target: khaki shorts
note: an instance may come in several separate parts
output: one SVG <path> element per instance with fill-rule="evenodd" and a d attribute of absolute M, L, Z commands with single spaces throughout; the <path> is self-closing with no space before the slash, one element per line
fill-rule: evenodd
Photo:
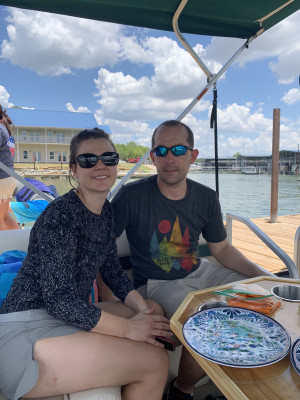
<path fill-rule="evenodd" d="M 38 362 L 33 358 L 33 353 L 35 342 L 44 338 L 62 336 L 73 334 L 79 331 L 78 328 L 68 325 L 63 321 L 49 315 L 46 310 L 29 310 L 29 311 L 0 314 L 0 387 L 3 393 L 9 398 L 13 400 L 17 400 L 32 389 L 36 384 L 39 373 L 39 369 Z"/>
<path fill-rule="evenodd" d="M 178 280 L 153 280 L 149 279 L 146 284 L 141 286 L 137 289 L 144 298 L 154 300 L 162 306 L 165 312 L 166 317 L 170 319 L 186 296 L 186 295 L 192 291 L 199 290 L 250 278 L 246 276 L 235 272 L 225 267 L 209 263 L 206 259 L 202 259 L 201 263 L 197 270 L 196 270 L 186 277 Z"/>
<path fill-rule="evenodd" d="M 6 200 L 11 198 L 13 193 L 16 186 L 16 179 L 12 177 L 7 177 L 9 178 L 0 179 L 0 201 L 2 200 Z"/>

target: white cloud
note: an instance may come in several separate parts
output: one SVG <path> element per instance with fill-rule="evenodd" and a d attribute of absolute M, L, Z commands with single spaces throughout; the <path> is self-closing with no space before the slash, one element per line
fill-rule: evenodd
<path fill-rule="evenodd" d="M 87 107 L 81 106 L 78 107 L 77 110 L 73 107 L 72 103 L 68 102 L 67 104 L 66 102 L 66 107 L 68 111 L 73 112 L 85 113 L 89 113 L 91 112 Z"/>
<path fill-rule="evenodd" d="M 177 118 L 206 85 L 206 77 L 191 57 L 176 41 L 165 36 L 151 37 L 151 30 L 127 30 L 117 25 L 57 15 L 13 9 L 9 9 L 8 39 L 2 42 L 1 51 L 1 59 L 43 75 L 74 74 L 74 80 L 78 69 L 97 69 L 95 97 L 99 104 L 98 109 L 83 105 L 75 109 L 76 100 L 71 99 L 65 106 L 71 112 L 87 112 L 92 109 L 99 124 L 109 124 L 113 134 L 113 140 L 118 143 L 134 140 L 138 143 L 149 146 L 154 125 L 166 119 Z M 260 154 L 271 153 L 272 121 L 266 117 L 265 100 L 259 104 L 250 97 L 243 96 L 245 100 L 224 106 L 219 105 L 218 112 L 219 140 L 219 154 L 225 156 L 244 151 L 248 154 Z M 236 61 L 235 68 L 251 68 L 251 62 L 262 59 L 269 59 L 269 68 L 281 83 L 292 82 L 300 73 L 300 37 L 299 33 L 300 11 L 265 33 L 251 44 Z M 203 156 L 213 156 L 213 131 L 209 126 L 211 103 L 206 96 L 183 120 L 194 129 L 196 144 Z M 240 46 L 245 41 L 237 39 L 213 38 L 208 46 L 198 44 L 193 48 L 212 72 L 216 73 Z M 300 119 L 296 122 L 285 117 L 281 132 L 281 142 L 286 149 L 300 142 Z M 291 105 L 299 101 L 299 89 L 289 89 L 281 99 L 284 103 Z M 9 93 L 0 85 L 0 102 L 9 104 Z"/>
<path fill-rule="evenodd" d="M 284 96 L 280 99 L 286 104 L 291 105 L 300 101 L 300 90 L 296 88 L 292 88 L 294 89 L 290 89 L 288 92 L 284 93 Z"/>
<path fill-rule="evenodd" d="M 249 48 L 244 50 L 237 59 L 236 62 L 241 68 L 248 63 L 263 59 L 272 58 L 269 64 L 269 69 L 277 76 L 279 83 L 291 83 L 299 76 L 300 66 L 300 37 L 299 32 L 300 14 L 300 10 L 267 31 L 250 43 Z M 223 64 L 241 47 L 245 40 L 238 39 L 214 37 L 205 50 L 206 56 Z"/>
<path fill-rule="evenodd" d="M 8 40 L 4 40 L 1 46 L 1 58 L 10 61 L 12 64 L 31 69 L 41 75 L 52 75 L 71 74 L 73 69 L 85 69 L 98 67 L 104 65 L 113 65 L 118 61 L 120 45 L 118 36 L 122 28 L 118 25 L 95 21 L 45 13 L 16 9 L 11 8 L 7 19 L 9 23 L 7 27 Z"/>
<path fill-rule="evenodd" d="M 4 86 L 0 85 L 0 104 L 5 108 L 12 107 L 14 104 L 9 101 L 10 95 Z"/>
<path fill-rule="evenodd" d="M 232 156 L 238 152 L 242 154 L 249 155 L 257 154 L 262 155 L 272 154 L 273 121 L 262 114 L 259 109 L 254 109 L 250 106 L 244 105 L 233 104 L 223 108 L 218 108 L 218 151 L 220 157 Z M 209 115 L 207 119 L 198 119 L 190 114 L 182 121 L 190 126 L 194 133 L 195 137 L 195 146 L 199 151 L 199 157 L 212 157 L 214 154 L 214 139 L 213 130 L 209 126 Z M 286 118 L 281 120 L 280 131 L 280 149 L 292 150 L 296 150 L 297 143 L 300 143 L 300 119 L 296 122 L 291 121 Z"/>

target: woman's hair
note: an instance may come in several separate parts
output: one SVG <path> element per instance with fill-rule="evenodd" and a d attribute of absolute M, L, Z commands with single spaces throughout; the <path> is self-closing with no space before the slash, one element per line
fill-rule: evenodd
<path fill-rule="evenodd" d="M 12 131 L 11 126 L 14 126 L 12 122 L 12 121 L 8 115 L 6 110 L 3 110 L 3 109 L 0 103 L 0 122 L 5 125 L 9 133 L 9 136 L 12 136 Z"/>
<path fill-rule="evenodd" d="M 72 187 L 74 187 L 73 184 L 72 179 L 74 179 L 73 175 L 71 174 L 71 170 L 72 166 L 76 164 L 76 159 L 78 155 L 78 150 L 81 144 L 87 140 L 92 139 L 104 139 L 108 141 L 111 145 L 113 148 L 115 152 L 116 150 L 115 146 L 113 143 L 110 138 L 109 134 L 108 134 L 104 131 L 103 130 L 98 128 L 93 128 L 95 129 L 91 129 L 82 131 L 71 139 L 70 148 L 69 171 L 69 181 Z"/>

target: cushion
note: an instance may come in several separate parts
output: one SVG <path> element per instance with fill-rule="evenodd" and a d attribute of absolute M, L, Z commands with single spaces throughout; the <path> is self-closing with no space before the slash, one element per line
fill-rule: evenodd
<path fill-rule="evenodd" d="M 64 395 L 64 400 L 121 400 L 121 388 L 119 387 L 103 387 L 105 388 L 101 388 L 91 389 L 79 392 L 67 394 L 68 395 Z"/>

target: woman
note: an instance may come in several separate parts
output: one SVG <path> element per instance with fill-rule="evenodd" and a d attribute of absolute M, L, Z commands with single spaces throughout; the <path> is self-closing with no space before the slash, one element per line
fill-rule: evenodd
<path fill-rule="evenodd" d="M 159 315 L 154 315 L 155 305 L 148 306 L 132 285 L 118 262 L 114 236 L 112 207 L 105 197 L 116 180 L 118 155 L 107 134 L 97 128 L 81 132 L 72 139 L 70 147 L 70 171 L 78 183 L 77 188 L 53 201 L 40 216 L 32 228 L 27 256 L 0 310 L 0 387 L 5 394 L 14 400 L 21 398 L 33 398 L 80 391 L 92 388 L 110 386 L 122 386 L 122 399 L 127 400 L 161 400 L 168 369 L 168 357 L 161 345 L 153 338 L 157 335 L 171 337 L 168 320 Z M 98 307 L 88 302 L 91 286 L 98 272 L 119 299 L 125 302 L 98 303 Z"/>
<path fill-rule="evenodd" d="M 13 217 L 9 215 L 9 205 L 10 199 L 12 195 L 16 185 L 16 180 L 3 170 L 0 165 L 0 230 L 18 229 L 19 227 L 18 223 Z M 13 159 L 15 150 L 15 144 L 11 128 L 13 125 L 11 120 L 7 114 L 6 110 L 3 110 L 0 104 L 0 161 L 8 167 L 13 169 L 14 163 Z"/>

